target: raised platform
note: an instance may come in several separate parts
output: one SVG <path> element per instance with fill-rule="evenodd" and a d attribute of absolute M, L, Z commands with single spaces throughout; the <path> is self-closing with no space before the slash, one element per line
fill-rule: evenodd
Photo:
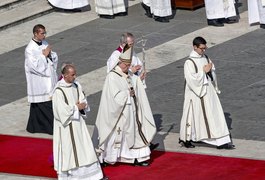
<path fill-rule="evenodd" d="M 194 10 L 196 9 L 204 6 L 204 0 L 171 0 L 172 6 L 173 8 L 177 8 L 184 9 Z"/>

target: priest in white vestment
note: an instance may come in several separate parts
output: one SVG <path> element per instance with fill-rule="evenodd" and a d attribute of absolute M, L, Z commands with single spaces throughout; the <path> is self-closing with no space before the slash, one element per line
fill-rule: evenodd
<path fill-rule="evenodd" d="M 124 0 L 95 0 L 95 10 L 97 14 L 98 14 L 100 18 L 113 19 L 116 17 L 114 16 L 126 16 L 127 14 L 126 5 Z"/>
<path fill-rule="evenodd" d="M 74 180 L 78 179 L 91 180 L 98 180 L 103 178 L 103 174 L 89 133 L 84 118 L 89 110 L 85 96 L 83 93 L 81 85 L 75 81 L 76 75 L 75 67 L 71 64 L 66 64 L 62 71 L 63 77 L 56 85 L 52 99 L 53 99 L 54 123 L 53 149 L 54 161 L 54 168 L 57 172 L 59 180 Z"/>
<path fill-rule="evenodd" d="M 234 147 L 231 143 L 230 134 L 226 122 L 223 110 L 218 97 L 217 93 L 220 93 L 219 89 L 215 86 L 217 86 L 214 66 L 212 62 L 204 53 L 205 49 L 207 48 L 205 39 L 201 37 L 196 37 L 193 41 L 193 50 L 190 54 L 189 59 L 185 62 L 184 66 L 185 86 L 185 92 L 183 109 L 183 113 L 181 121 L 180 132 L 180 136 L 179 143 L 183 144 L 185 147 L 190 148 L 195 146 L 190 142 L 202 142 L 216 146 L 219 149 L 233 149 Z"/>
<path fill-rule="evenodd" d="M 58 57 L 56 52 L 52 51 L 51 47 L 45 39 L 46 35 L 46 29 L 42 24 L 38 24 L 33 27 L 33 37 L 27 46 L 25 50 L 25 71 L 27 83 L 27 89 L 28 101 L 30 104 L 30 113 L 26 130 L 31 133 L 46 133 L 52 135 L 53 133 L 53 114 L 52 109 L 51 94 L 53 89 L 57 82 L 57 75 L 56 71 L 58 62 Z"/>
<path fill-rule="evenodd" d="M 208 25 L 219 27 L 225 26 L 224 25 L 224 23 L 229 23 L 227 24 L 235 23 L 237 22 L 236 15 L 236 11 L 234 3 L 235 3 L 234 0 L 204 0 L 207 19 Z"/>
<path fill-rule="evenodd" d="M 259 26 L 264 29 L 265 29 L 265 0 L 248 0 L 248 10 L 249 24 L 252 25 L 257 23 L 261 25 Z"/>
<path fill-rule="evenodd" d="M 146 16 L 151 18 L 154 17 L 155 21 L 162 22 L 169 22 L 169 19 L 172 14 L 171 0 L 143 0 L 142 4 L 141 4 L 143 8 L 144 8 L 146 12 Z"/>
<path fill-rule="evenodd" d="M 49 3 L 55 7 L 63 9 L 70 10 L 79 9 L 89 5 L 89 0 L 48 0 Z"/>
<path fill-rule="evenodd" d="M 125 48 L 117 61 L 116 59 L 117 64 L 107 75 L 103 88 L 96 123 L 96 129 L 98 132 L 100 160 L 103 163 L 113 164 L 117 162 L 131 163 L 132 164 L 142 166 L 148 166 L 151 152 L 149 146 L 156 132 L 156 128 L 147 96 L 142 82 L 138 76 L 134 75 L 128 75 L 128 71 L 131 63 L 132 49 L 131 46 L 129 49 Z"/>

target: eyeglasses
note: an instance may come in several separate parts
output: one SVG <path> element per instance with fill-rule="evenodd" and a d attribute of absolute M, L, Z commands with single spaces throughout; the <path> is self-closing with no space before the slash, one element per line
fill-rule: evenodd
<path fill-rule="evenodd" d="M 197 48 L 203 51 L 205 51 L 207 48 L 207 46 L 203 47 L 199 47 Z"/>
<path fill-rule="evenodd" d="M 42 32 L 39 34 L 45 35 L 46 37 L 47 33 L 48 32 Z"/>

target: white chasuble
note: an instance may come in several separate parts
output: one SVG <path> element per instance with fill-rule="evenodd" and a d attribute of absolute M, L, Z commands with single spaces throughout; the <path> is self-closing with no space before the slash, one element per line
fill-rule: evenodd
<path fill-rule="evenodd" d="M 236 12 L 234 2 L 234 0 L 205 0 L 205 6 L 207 19 L 211 19 L 226 18 L 236 16 Z"/>
<path fill-rule="evenodd" d="M 124 162 L 133 163 L 134 159 L 136 158 L 141 161 L 149 159 L 150 151 L 149 147 L 148 147 L 156 132 L 156 128 L 150 106 L 142 83 L 139 77 L 134 75 L 135 80 L 130 80 L 131 77 L 123 73 L 117 65 L 113 71 L 109 72 L 106 78 L 103 89 L 98 113 L 96 121 L 96 128 L 98 132 L 99 140 L 99 148 L 101 151 L 101 158 L 109 163 Z M 133 86 L 136 96 L 136 101 L 130 95 L 128 90 Z M 134 83 L 130 85 L 130 81 L 134 81 Z"/>
<path fill-rule="evenodd" d="M 224 113 L 215 89 L 210 79 L 211 78 L 207 79 L 206 75 L 203 70 L 203 66 L 207 64 L 207 60 L 203 55 L 203 57 L 193 50 L 189 57 L 196 63 L 197 69 L 197 73 L 192 60 L 186 60 L 184 67 L 184 73 L 186 81 L 184 102 L 183 109 L 183 113 L 181 121 L 180 135 L 180 139 L 185 141 L 188 140 L 199 141 L 203 141 L 210 144 L 217 145 L 221 145 L 230 142 L 229 133 L 225 118 Z"/>

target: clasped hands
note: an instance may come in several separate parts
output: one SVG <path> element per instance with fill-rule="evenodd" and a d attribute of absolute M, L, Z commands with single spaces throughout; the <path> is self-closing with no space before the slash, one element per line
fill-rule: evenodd
<path fill-rule="evenodd" d="M 205 73 L 209 73 L 207 72 L 211 71 L 213 65 L 211 64 L 213 63 L 209 63 L 206 65 L 204 65 L 203 69 Z"/>
<path fill-rule="evenodd" d="M 45 57 L 48 57 L 51 52 L 51 50 L 52 50 L 50 45 L 49 45 L 44 49 L 43 48 L 42 52 Z"/>
<path fill-rule="evenodd" d="M 84 102 L 81 102 L 80 104 L 79 100 L 76 104 L 76 105 L 78 108 L 78 110 L 84 110 L 87 106 L 88 105 Z"/>

